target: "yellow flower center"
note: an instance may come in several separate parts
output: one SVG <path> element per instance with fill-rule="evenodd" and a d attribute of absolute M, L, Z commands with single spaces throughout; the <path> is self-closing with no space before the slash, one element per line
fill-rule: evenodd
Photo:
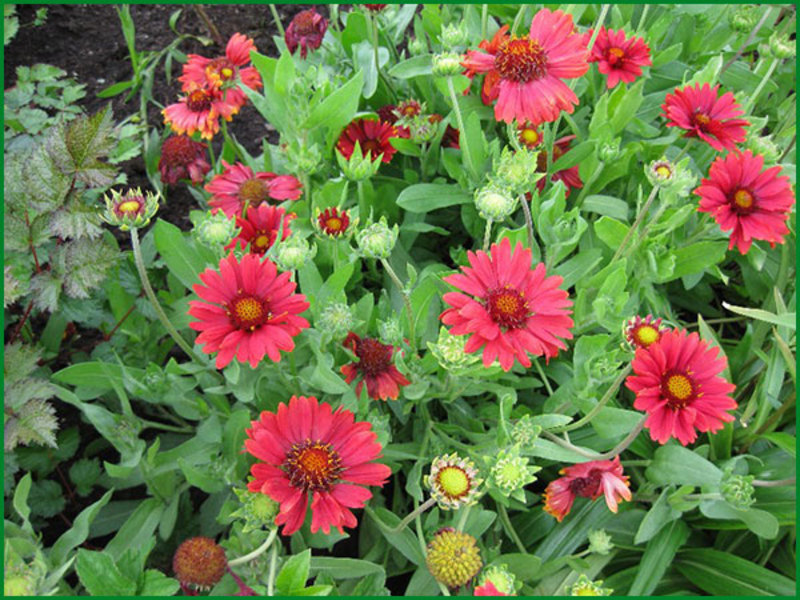
<path fill-rule="evenodd" d="M 626 55 L 625 54 L 624 50 L 621 49 L 616 47 L 613 47 L 609 49 L 609 54 L 610 54 L 618 58 L 622 58 Z"/>
<path fill-rule="evenodd" d="M 662 166 L 659 166 L 655 169 L 657 174 L 663 178 L 667 178 L 671 176 L 671 171 L 669 167 L 665 165 L 660 165 Z"/>
<path fill-rule="evenodd" d="M 748 209 L 752 207 L 754 202 L 754 198 L 752 194 L 748 190 L 742 189 L 738 189 L 734 194 L 733 198 L 734 202 L 739 208 Z"/>
<path fill-rule="evenodd" d="M 140 210 L 141 204 L 138 200 L 128 200 L 121 203 L 118 207 L 118 211 L 122 213 L 135 213 Z"/>
<path fill-rule="evenodd" d="M 438 474 L 437 481 L 442 490 L 450 497 L 458 498 L 466 494 L 470 488 L 470 481 L 468 476 L 464 470 L 455 466 L 449 466 L 442 469 Z"/>
<path fill-rule="evenodd" d="M 680 401 L 683 401 L 689 398 L 693 392 L 693 388 L 692 381 L 687 376 L 680 374 L 673 374 L 668 377 L 666 381 L 666 387 L 669 393 L 676 399 Z"/>
<path fill-rule="evenodd" d="M 539 141 L 540 137 L 536 130 L 532 128 L 524 128 L 521 133 L 521 138 L 524 143 L 529 146 L 535 146 Z"/>
<path fill-rule="evenodd" d="M 695 122 L 702 126 L 708 125 L 711 120 L 709 116 L 701 112 L 697 112 L 694 116 Z"/>
<path fill-rule="evenodd" d="M 342 467 L 339 455 L 330 444 L 319 441 L 306 440 L 305 442 L 294 444 L 289 451 L 283 466 L 293 486 L 306 490 L 317 491 L 327 491 L 339 478 Z"/>
<path fill-rule="evenodd" d="M 635 336 L 640 345 L 644 347 L 647 347 L 658 340 L 660 336 L 659 330 L 652 326 L 644 325 L 637 330 Z"/>
<path fill-rule="evenodd" d="M 334 217 L 330 217 L 326 222 L 326 226 L 329 230 L 334 231 L 338 231 L 342 228 L 342 223 L 341 219 Z"/>
<path fill-rule="evenodd" d="M 265 234 L 261 234 L 256 237 L 253 242 L 254 246 L 260 249 L 265 249 L 270 246 L 270 242 L 269 237 Z"/>
<path fill-rule="evenodd" d="M 235 303 L 234 308 L 236 315 L 241 321 L 245 322 L 258 320 L 262 317 L 264 312 L 262 304 L 257 299 L 250 297 L 245 297 Z"/>

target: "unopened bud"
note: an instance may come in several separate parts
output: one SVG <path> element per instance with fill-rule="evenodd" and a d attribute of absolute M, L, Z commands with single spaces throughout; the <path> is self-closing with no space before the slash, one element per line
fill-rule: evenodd
<path fill-rule="evenodd" d="M 754 476 L 750 475 L 746 476 L 732 474 L 729 470 L 724 473 L 720 488 L 720 492 L 726 502 L 741 510 L 747 510 L 755 501 L 754 495 L 755 490 L 752 484 Z"/>
<path fill-rule="evenodd" d="M 461 73 L 465 69 L 461 64 L 463 56 L 453 52 L 447 52 L 434 55 L 433 60 L 433 66 L 432 71 L 434 76 L 441 77 L 453 76 Z"/>
<path fill-rule="evenodd" d="M 494 186 L 490 185 L 477 191 L 474 198 L 476 208 L 483 219 L 495 222 L 501 222 L 507 217 L 513 213 L 517 206 L 517 198 L 509 191 L 498 186 Z"/>
<path fill-rule="evenodd" d="M 428 48 L 426 43 L 424 40 L 415 37 L 411 39 L 408 43 L 408 48 L 410 53 L 415 56 L 423 55 L 428 53 Z"/>
<path fill-rule="evenodd" d="M 296 270 L 300 268 L 309 261 L 313 259 L 317 251 L 316 245 L 311 246 L 305 238 L 300 238 L 296 236 L 292 236 L 280 243 L 276 250 L 275 261 L 281 269 L 287 271 Z"/>
<path fill-rule="evenodd" d="M 131 228 L 140 228 L 146 226 L 158 210 L 159 195 L 148 192 L 144 195 L 140 188 L 128 190 L 123 194 L 113 189 L 110 194 L 105 196 L 106 210 L 101 216 L 103 220 L 112 225 L 118 226 L 121 230 L 126 231 Z"/>
<path fill-rule="evenodd" d="M 236 231 L 235 219 L 229 218 L 221 210 L 215 214 L 208 212 L 194 228 L 194 232 L 198 239 L 205 244 L 212 247 L 217 247 L 229 243 L 235 235 Z"/>
<path fill-rule="evenodd" d="M 787 36 L 774 32 L 769 39 L 769 46 L 770 52 L 775 58 L 784 59 L 793 58 L 796 54 L 796 40 L 792 40 Z"/>
<path fill-rule="evenodd" d="M 614 547 L 611 537 L 603 528 L 599 530 L 592 530 L 588 533 L 589 547 L 589 552 L 594 554 L 607 555 Z"/>
<path fill-rule="evenodd" d="M 444 47 L 450 49 L 464 45 L 466 41 L 466 32 L 460 27 L 452 23 L 442 29 L 440 39 Z"/>
<path fill-rule="evenodd" d="M 356 235 L 356 241 L 358 245 L 360 256 L 367 258 L 386 259 L 390 256 L 399 235 L 399 229 L 396 223 L 391 229 L 388 225 L 385 217 L 381 217 L 380 221 L 371 224 L 362 229 Z"/>
<path fill-rule="evenodd" d="M 346 303 L 332 303 L 325 307 L 316 321 L 315 325 L 321 332 L 329 334 L 333 338 L 343 337 L 346 333 L 352 329 L 354 322 L 353 316 L 351 310 Z"/>
<path fill-rule="evenodd" d="M 382 163 L 383 154 L 382 153 L 372 160 L 370 152 L 362 153 L 359 141 L 356 141 L 353 152 L 348 160 L 341 152 L 336 151 L 337 162 L 345 176 L 352 181 L 362 181 L 370 178 L 376 174 Z"/>

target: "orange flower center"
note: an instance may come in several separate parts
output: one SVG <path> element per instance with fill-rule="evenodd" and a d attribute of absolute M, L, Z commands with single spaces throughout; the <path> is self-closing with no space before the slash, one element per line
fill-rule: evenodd
<path fill-rule="evenodd" d="M 314 441 L 307 439 L 303 442 L 294 444 L 289 451 L 283 464 L 291 485 L 306 491 L 329 491 L 331 487 L 339 478 L 339 474 L 342 470 L 342 463 L 338 453 L 332 447 L 330 443 L 324 443 L 319 440 Z"/>
<path fill-rule="evenodd" d="M 256 207 L 266 201 L 269 196 L 269 188 L 267 182 L 255 177 L 245 181 L 240 186 L 238 195 L 240 200 L 248 206 L 252 206 Z"/>
<path fill-rule="evenodd" d="M 487 311 L 494 322 L 503 327 L 512 329 L 523 326 L 527 317 L 531 314 L 523 294 L 510 286 L 506 286 L 497 290 L 489 290 L 487 297 Z"/>
<path fill-rule="evenodd" d="M 321 230 L 327 235 L 336 236 L 343 234 L 347 229 L 349 225 L 349 218 L 344 210 L 340 215 L 336 208 L 328 208 L 318 216 L 318 224 Z"/>
<path fill-rule="evenodd" d="M 519 38 L 514 36 L 502 42 L 495 56 L 495 67 L 502 77 L 516 82 L 525 83 L 539 79 L 545 76 L 547 72 L 547 54 L 538 42 L 529 38 Z"/>
<path fill-rule="evenodd" d="M 201 89 L 198 89 L 193 91 L 187 96 L 186 103 L 188 109 L 194 112 L 201 112 L 210 110 L 211 106 L 211 99 L 209 94 L 205 91 Z"/>
<path fill-rule="evenodd" d="M 745 211 L 747 211 L 752 208 L 755 200 L 753 195 L 750 191 L 743 189 L 738 189 L 733 196 L 733 201 L 736 207 Z"/>
<path fill-rule="evenodd" d="M 398 109 L 400 113 L 407 117 L 413 117 L 420 114 L 421 110 L 421 105 L 414 100 L 408 100 L 408 101 L 401 103 Z"/>
<path fill-rule="evenodd" d="M 240 295 L 231 302 L 228 306 L 226 312 L 234 326 L 239 329 L 252 331 L 269 320 L 271 317 L 267 303 L 258 298 L 248 295 Z"/>
<path fill-rule="evenodd" d="M 680 371 L 670 371 L 663 377 L 661 386 L 662 392 L 666 397 L 668 406 L 674 409 L 681 409 L 687 406 L 692 400 L 696 394 L 696 390 L 695 385 L 688 373 Z"/>
<path fill-rule="evenodd" d="M 341 229 L 342 225 L 342 220 L 336 217 L 332 217 L 327 220 L 325 225 L 326 229 L 332 232 L 338 233 Z"/>
<path fill-rule="evenodd" d="M 625 55 L 625 51 L 617 47 L 613 47 L 608 50 L 609 54 L 619 59 L 619 58 L 623 58 Z"/>
<path fill-rule="evenodd" d="M 697 124 L 701 129 L 705 130 L 704 128 L 711 122 L 711 118 L 706 114 L 702 112 L 698 111 L 693 116 L 695 124 Z"/>
<path fill-rule="evenodd" d="M 383 344 L 377 340 L 372 338 L 363 338 L 357 344 L 355 353 L 360 360 L 358 367 L 366 376 L 373 377 L 382 374 L 390 368 L 392 355 L 392 346 Z"/>

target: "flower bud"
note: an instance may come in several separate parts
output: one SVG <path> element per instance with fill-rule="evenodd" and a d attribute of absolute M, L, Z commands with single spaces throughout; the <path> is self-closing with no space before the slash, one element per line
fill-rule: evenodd
<path fill-rule="evenodd" d="M 720 487 L 720 491 L 725 501 L 740 510 L 747 510 L 755 501 L 754 495 L 755 490 L 752 484 L 754 476 L 750 475 L 746 476 L 733 474 L 730 470 L 725 470 Z"/>
<path fill-rule="evenodd" d="M 272 527 L 274 524 L 274 518 L 278 515 L 279 505 L 267 495 L 261 493 L 249 491 L 247 488 L 235 487 L 232 489 L 242 505 L 230 515 L 244 520 L 243 533 Z"/>
<path fill-rule="evenodd" d="M 507 217 L 511 215 L 517 207 L 518 202 L 516 197 L 512 195 L 510 191 L 491 184 L 476 191 L 474 198 L 475 205 L 481 217 L 486 220 L 490 220 L 494 222 L 502 222 Z"/>
<path fill-rule="evenodd" d="M 353 316 L 351 310 L 346 303 L 331 303 L 324 308 L 315 322 L 315 326 L 321 331 L 328 334 L 333 338 L 339 338 L 344 336 L 353 328 L 354 322 Z"/>
<path fill-rule="evenodd" d="M 445 327 L 441 327 L 438 338 L 435 344 L 430 342 L 427 345 L 433 355 L 439 363 L 445 370 L 452 371 L 466 367 L 478 361 L 479 357 L 474 354 L 469 354 L 464 351 L 466 340 L 464 336 L 459 336 L 451 335 Z"/>
<path fill-rule="evenodd" d="M 212 247 L 217 247 L 228 243 L 232 240 L 236 233 L 236 229 L 235 219 L 229 219 L 224 212 L 220 211 L 214 214 L 208 211 L 195 226 L 193 231 L 197 238 L 203 243 Z"/>
<path fill-rule="evenodd" d="M 477 477 L 478 472 L 472 460 L 460 457 L 455 453 L 443 456 L 437 456 L 432 462 L 430 474 L 423 477 L 423 484 L 429 489 L 431 496 L 435 498 L 440 508 L 446 510 L 459 508 L 463 506 L 476 504 L 479 493 L 479 487 L 483 480 Z"/>
<path fill-rule="evenodd" d="M 620 139 L 616 137 L 613 141 L 602 143 L 599 150 L 599 159 L 605 163 L 613 162 L 619 155 Z"/>
<path fill-rule="evenodd" d="M 452 528 L 442 528 L 427 545 L 426 565 L 434 579 L 450 588 L 457 588 L 468 584 L 479 572 L 483 564 L 477 544 L 477 540 L 471 535 L 457 531 Z"/>
<path fill-rule="evenodd" d="M 599 530 L 592 530 L 588 533 L 589 547 L 589 552 L 594 554 L 607 555 L 614 547 L 611 537 L 603 528 Z"/>
<path fill-rule="evenodd" d="M 499 160 L 495 164 L 493 181 L 497 184 L 508 188 L 512 194 L 521 194 L 529 191 L 544 174 L 537 172 L 539 153 L 526 147 L 515 151 L 507 147 L 502 150 Z"/>
<path fill-rule="evenodd" d="M 501 493 L 508 497 L 512 496 L 524 503 L 525 497 L 523 488 L 536 480 L 535 474 L 542 468 L 534 466 L 528 466 L 529 459 L 519 455 L 519 448 L 515 446 L 509 449 L 503 449 L 498 452 L 494 464 L 491 469 L 491 477 L 494 484 Z"/>
<path fill-rule="evenodd" d="M 131 228 L 140 228 L 147 225 L 158 209 L 160 195 L 148 192 L 144 195 L 140 188 L 126 190 L 125 195 L 113 189 L 109 195 L 104 196 L 107 210 L 100 216 L 104 221 L 112 225 L 120 227 L 121 230 L 126 231 Z"/>
<path fill-rule="evenodd" d="M 294 166 L 296 171 L 308 174 L 312 174 L 317 171 L 322 159 L 322 154 L 318 145 L 314 144 L 307 146 L 294 143 L 290 143 L 286 149 L 286 156 L 289 163 Z"/>
<path fill-rule="evenodd" d="M 781 155 L 781 150 L 775 143 L 770 136 L 763 136 L 753 135 L 746 140 L 745 144 L 746 148 L 751 150 L 754 155 L 762 155 L 766 164 L 776 164 Z"/>
<path fill-rule="evenodd" d="M 509 571 L 507 565 L 503 564 L 501 565 L 494 565 L 483 570 L 479 579 L 480 583 L 478 587 L 484 586 L 488 583 L 491 583 L 497 591 L 501 594 L 509 596 L 516 595 L 516 588 L 515 584 L 516 580 L 514 574 Z"/>
<path fill-rule="evenodd" d="M 645 171 L 645 175 L 651 184 L 660 186 L 662 189 L 669 190 L 675 195 L 679 197 L 686 197 L 695 186 L 697 179 L 688 169 L 688 157 L 684 158 L 680 163 L 676 164 L 663 157 L 661 159 L 650 162 Z"/>
<path fill-rule="evenodd" d="M 371 224 L 359 231 L 356 235 L 356 241 L 358 245 L 360 255 L 365 258 L 387 259 L 390 256 L 398 237 L 399 231 L 397 223 L 391 229 L 388 225 L 385 217 L 381 217 L 380 221 Z"/>
<path fill-rule="evenodd" d="M 399 319 L 393 316 L 380 323 L 378 329 L 381 340 L 399 346 L 403 340 L 403 334 Z"/>
<path fill-rule="evenodd" d="M 461 63 L 463 55 L 452 52 L 444 52 L 433 56 L 433 64 L 432 71 L 434 76 L 441 77 L 446 77 L 460 74 L 464 69 Z"/>
<path fill-rule="evenodd" d="M 351 236 L 355 229 L 358 223 L 358 219 L 351 221 L 349 211 L 345 210 L 341 210 L 337 207 L 330 207 L 321 212 L 318 208 L 316 214 L 316 218 L 311 221 L 316 231 L 323 236 L 328 238 L 335 239 Z"/>
<path fill-rule="evenodd" d="M 637 315 L 632 319 L 628 320 L 623 327 L 624 336 L 630 345 L 631 349 L 642 348 L 646 348 L 659 340 L 661 336 L 668 328 L 661 326 L 662 318 L 655 319 L 652 315 L 648 314 L 644 319 Z"/>
<path fill-rule="evenodd" d="M 530 446 L 535 442 L 543 428 L 537 424 L 534 424 L 530 415 L 523 415 L 513 426 L 511 432 L 511 436 L 514 442 L 525 447 Z"/>
<path fill-rule="evenodd" d="M 408 43 L 408 48 L 411 55 L 416 56 L 422 55 L 428 53 L 428 48 L 426 43 L 424 40 L 415 37 L 411 39 Z"/>
<path fill-rule="evenodd" d="M 316 256 L 317 249 L 316 245 L 311 246 L 306 239 L 295 236 L 292 236 L 278 245 L 275 256 L 275 262 L 283 271 L 291 271 L 299 269 L 305 264 Z"/>
<path fill-rule="evenodd" d="M 450 49 L 455 47 L 462 46 L 465 44 L 467 37 L 466 32 L 460 27 L 453 23 L 451 23 L 443 28 L 440 35 L 440 39 L 444 47 Z"/>
<path fill-rule="evenodd" d="M 597 582 L 592 582 L 585 574 L 581 574 L 576 582 L 572 586 L 567 588 L 571 596 L 609 596 L 614 590 L 602 588 L 602 580 L 598 580 Z"/>
<path fill-rule="evenodd" d="M 796 54 L 796 40 L 791 40 L 788 36 L 779 34 L 776 30 L 769 38 L 769 46 L 770 52 L 775 58 L 784 59 L 794 58 Z"/>
<path fill-rule="evenodd" d="M 376 174 L 382 163 L 383 152 L 372 161 L 370 152 L 363 154 L 360 146 L 360 142 L 356 141 L 350 158 L 346 159 L 342 153 L 337 150 L 335 154 L 339 165 L 346 177 L 352 181 L 361 181 L 370 178 Z"/>
<path fill-rule="evenodd" d="M 757 23 L 759 18 L 757 6 L 752 5 L 739 5 L 733 11 L 729 13 L 729 22 L 733 30 L 742 33 L 750 33 Z"/>

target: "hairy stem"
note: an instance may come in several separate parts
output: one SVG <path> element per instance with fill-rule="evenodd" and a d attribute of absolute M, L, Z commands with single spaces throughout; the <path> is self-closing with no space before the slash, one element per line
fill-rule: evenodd
<path fill-rule="evenodd" d="M 386 259 L 380 259 L 381 263 L 400 292 L 406 309 L 409 326 L 409 336 L 411 348 L 416 354 L 416 345 L 414 321 L 414 315 L 409 296 L 399 278 Z"/>
<path fill-rule="evenodd" d="M 228 566 L 234 566 L 251 561 L 260 556 L 269 549 L 276 537 L 278 532 L 278 528 L 274 527 L 269 534 L 265 542 L 260 546 L 251 552 L 241 557 L 229 561 Z"/>
<path fill-rule="evenodd" d="M 575 430 L 590 422 L 593 417 L 604 407 L 613 396 L 619 388 L 623 381 L 631 371 L 630 363 L 617 377 L 601 399 L 586 415 L 579 420 L 561 427 L 555 428 L 550 431 L 553 433 L 561 433 Z"/>
<path fill-rule="evenodd" d="M 551 441 L 564 448 L 572 451 L 580 455 L 593 460 L 608 460 L 619 454 L 629 446 L 641 432 L 647 418 L 646 414 L 629 434 L 616 446 L 607 452 L 601 454 L 585 450 L 572 444 L 569 442 L 547 431 L 543 431 L 542 435 Z"/>
<path fill-rule="evenodd" d="M 610 264 L 614 263 L 622 254 L 634 233 L 641 223 L 649 210 L 656 196 L 660 186 L 655 185 L 651 191 L 646 201 L 633 224 L 629 229 L 626 235 L 611 260 Z"/>
<path fill-rule="evenodd" d="M 462 158 L 471 175 L 473 170 L 473 166 L 471 163 L 471 154 L 469 148 L 466 132 L 464 127 L 464 123 L 457 97 L 451 76 L 447 76 L 447 84 L 450 97 L 456 117 L 460 133 L 459 143 L 462 147 Z"/>
<path fill-rule="evenodd" d="M 534 248 L 534 237 L 532 216 L 530 210 L 527 200 L 524 195 L 520 199 L 520 200 L 525 218 L 528 242 L 528 247 L 532 249 Z"/>
<path fill-rule="evenodd" d="M 505 506 L 498 502 L 495 503 L 502 523 L 507 532 L 521 553 L 528 554 L 527 550 L 518 535 L 510 520 Z"/>
<path fill-rule="evenodd" d="M 484 235 L 483 244 L 482 248 L 484 252 L 488 252 L 490 242 L 491 238 L 491 233 L 492 225 L 493 221 L 491 219 L 487 219 Z"/>
<path fill-rule="evenodd" d="M 278 30 L 281 37 L 285 37 L 285 30 L 282 24 L 280 17 L 274 4 L 269 4 L 269 9 L 272 14 L 274 22 Z"/>

